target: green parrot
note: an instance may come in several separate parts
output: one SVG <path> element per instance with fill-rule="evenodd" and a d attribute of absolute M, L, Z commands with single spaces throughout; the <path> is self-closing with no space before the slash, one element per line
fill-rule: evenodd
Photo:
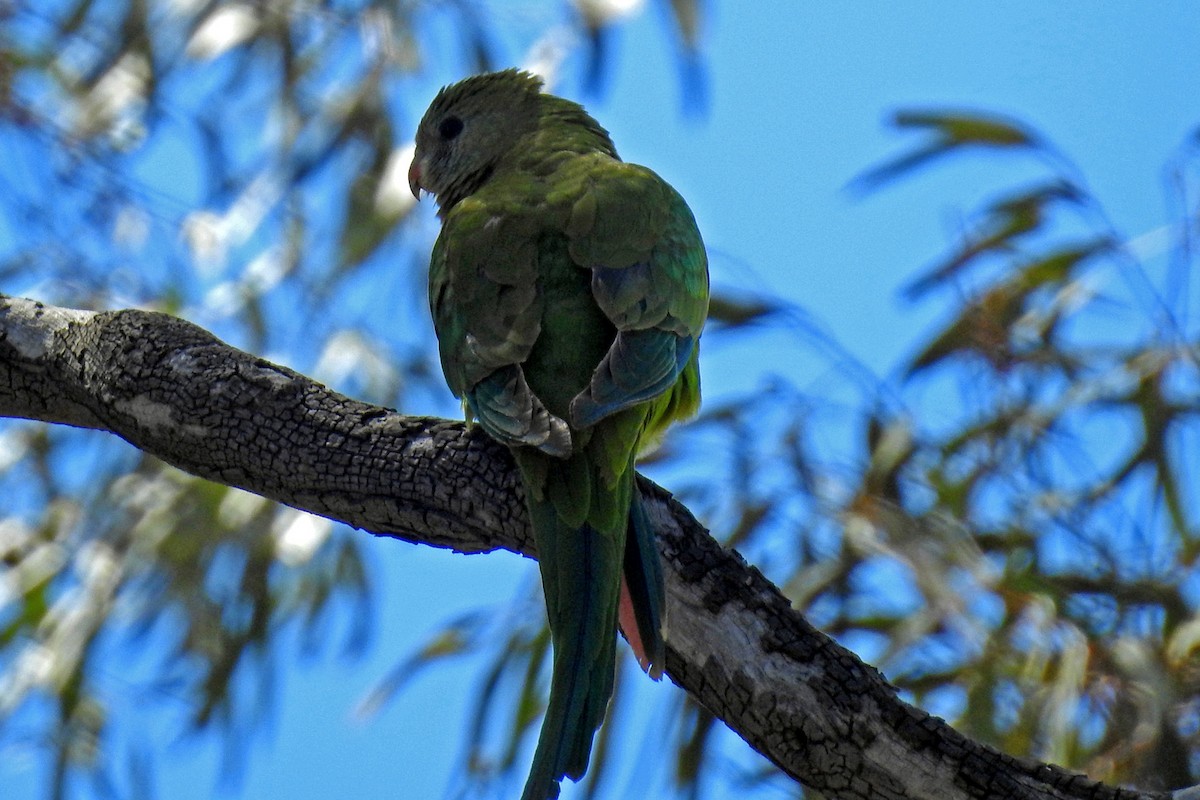
<path fill-rule="evenodd" d="M 635 486 L 635 458 L 675 421 L 696 414 L 700 400 L 698 345 L 708 308 L 707 256 L 693 216 L 680 194 L 649 169 L 621 161 L 607 132 L 575 102 L 544 93 L 540 77 L 509 69 L 472 77 L 440 90 L 419 124 L 409 182 L 415 196 L 423 189 L 437 197 L 442 227 L 430 258 L 430 301 L 445 379 L 468 417 L 511 450 L 521 473 L 537 549 L 553 647 L 550 695 L 523 800 L 556 798 L 562 777 L 581 779 L 612 692 L 618 624 L 651 677 L 661 678 L 665 657 L 664 588 L 653 531 Z"/>

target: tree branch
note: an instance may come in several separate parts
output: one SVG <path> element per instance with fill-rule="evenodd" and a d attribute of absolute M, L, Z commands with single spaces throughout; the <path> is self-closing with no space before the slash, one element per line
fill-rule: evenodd
<path fill-rule="evenodd" d="M 479 432 L 446 420 L 405 416 L 342 396 L 301 375 L 230 347 L 190 323 L 166 315 L 134 310 L 99 313 L 66 309 L 0 296 L 0 415 L 106 430 L 179 468 L 374 533 L 469 553 L 503 549 L 534 555 L 517 477 L 507 451 Z M 1137 792 L 1108 787 L 1057 767 L 1012 758 L 962 736 L 941 720 L 903 702 L 879 673 L 811 626 L 757 570 L 717 543 L 687 510 L 656 485 L 641 482 L 657 530 L 667 583 L 669 628 L 668 675 L 792 778 L 833 798 L 1052 798 L 1197 800 L 1196 789 L 1167 793 Z"/>

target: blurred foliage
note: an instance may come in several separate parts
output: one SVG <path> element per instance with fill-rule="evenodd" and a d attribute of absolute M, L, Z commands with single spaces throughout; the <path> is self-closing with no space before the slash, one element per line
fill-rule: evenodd
<path fill-rule="evenodd" d="M 897 126 L 927 133 L 925 140 L 850 184 L 856 191 L 874 190 L 961 153 L 1002 151 L 1044 175 L 992 195 L 964 219 L 949 251 L 910 283 L 905 293 L 914 301 L 936 301 L 946 309 L 939 330 L 917 348 L 895 380 L 872 382 L 854 373 L 859 400 L 849 408 L 778 382 L 752 398 L 708 409 L 669 443 L 668 459 L 704 456 L 710 468 L 679 492 L 684 501 L 769 572 L 814 622 L 875 664 L 916 703 L 945 716 L 963 732 L 1001 749 L 1083 769 L 1093 778 L 1151 789 L 1179 788 L 1200 779 L 1200 540 L 1200 499 L 1195 491 L 1200 440 L 1200 338 L 1195 321 L 1195 143 L 1184 146 L 1169 167 L 1181 218 L 1132 241 L 1114 228 L 1072 164 L 1039 136 L 1008 120 L 953 112 L 915 112 L 898 115 Z M 859 433 L 859 458 L 831 457 L 822 429 L 845 424 Z M 728 454 L 723 469 L 712 469 L 716 453 Z"/>
<path fill-rule="evenodd" d="M 712 404 L 654 454 L 650 467 L 720 536 L 759 564 L 816 623 L 885 671 L 913 700 L 999 748 L 1082 768 L 1096 778 L 1166 788 L 1200 780 L 1200 713 L 1197 452 L 1200 387 L 1193 272 L 1198 144 L 1188 142 L 1169 165 L 1178 217 L 1147 241 L 1115 231 L 1073 164 L 1027 125 L 983 113 L 918 110 L 896 116 L 899 129 L 924 138 L 851 184 L 861 194 L 980 152 L 1018 161 L 1038 178 L 997 191 L 964 217 L 948 251 L 908 284 L 908 297 L 943 308 L 943 322 L 894 378 L 877 379 L 825 337 L 803 311 L 772 297 L 717 295 L 709 338 L 735 330 L 784 329 L 823 354 L 853 400 L 770 380 L 751 396 Z M 443 397 L 424 300 L 424 267 L 432 229 L 415 214 L 404 177 L 409 139 L 432 75 L 447 79 L 503 63 L 498 10 L 485 2 L 62 2 L 0 6 L 0 290 L 76 307 L 152 306 L 194 319 L 239 346 L 283 361 L 357 397 L 398 407 Z M 9 423 L 0 432 L 0 672 L 0 719 L 35 719 L 27 738 L 52 767 L 47 796 L 65 796 L 73 776 L 87 776 L 102 797 L 146 793 L 149 754 L 111 746 L 119 722 L 95 678 L 116 662 L 140 694 L 184 703 L 190 724 L 230 745 L 254 730 L 290 641 L 315 650 L 341 618 L 355 652 L 373 628 L 371 574 L 359 536 L 266 501 L 180 474 L 104 436 Z M 366 715 L 404 690 L 421 671 L 467 656 L 481 664 L 458 793 L 476 797 L 497 781 L 516 784 L 544 702 L 548 645 L 536 586 L 520 600 L 451 619 L 420 651 L 403 655 L 360 707 Z M 680 693 L 647 710 L 627 663 L 585 787 L 585 796 L 621 794 L 609 752 L 615 737 L 644 738 L 657 753 L 668 730 L 674 758 L 635 766 L 691 798 L 715 795 L 721 786 L 801 791 L 730 745 L 736 737 Z M 612 58 L 607 42 L 638 2 L 526 3 L 539 23 L 527 60 L 548 71 L 578 64 L 586 85 L 598 89 Z M 702 2 L 659 0 L 678 51 L 684 109 L 703 106 Z M 849 430 L 853 448 L 830 448 L 826 431 Z"/>

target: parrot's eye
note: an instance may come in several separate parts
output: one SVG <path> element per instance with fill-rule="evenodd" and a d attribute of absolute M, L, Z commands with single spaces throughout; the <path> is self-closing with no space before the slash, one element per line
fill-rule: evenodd
<path fill-rule="evenodd" d="M 447 141 L 452 140 L 460 134 L 464 127 L 463 121 L 458 116 L 449 116 L 442 121 L 439 126 L 439 133 L 442 138 Z"/>

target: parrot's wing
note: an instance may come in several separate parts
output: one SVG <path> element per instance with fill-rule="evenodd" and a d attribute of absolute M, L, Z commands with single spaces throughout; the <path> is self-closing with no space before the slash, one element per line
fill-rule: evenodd
<path fill-rule="evenodd" d="M 534 446 L 553 456 L 564 457 L 571 452 L 571 435 L 565 421 L 551 413 L 530 389 L 520 364 L 527 358 L 541 330 L 542 303 L 537 286 L 536 235 L 523 229 L 531 224 L 527 214 L 498 215 L 485 204 L 467 199 L 458 204 L 446 220 L 430 260 L 430 301 L 444 374 L 453 393 L 465 401 L 471 413 L 492 437 L 506 444 Z"/>
<path fill-rule="evenodd" d="M 668 184 L 647 168 L 616 161 L 603 161 L 591 170 L 587 187 L 572 206 L 567 229 L 573 261 L 592 270 L 592 290 L 597 304 L 617 329 L 617 336 L 586 387 L 572 400 L 570 414 L 574 427 L 585 428 L 619 411 L 663 394 L 677 381 L 694 354 L 708 308 L 708 278 L 706 253 L 693 216 L 682 197 Z"/>

